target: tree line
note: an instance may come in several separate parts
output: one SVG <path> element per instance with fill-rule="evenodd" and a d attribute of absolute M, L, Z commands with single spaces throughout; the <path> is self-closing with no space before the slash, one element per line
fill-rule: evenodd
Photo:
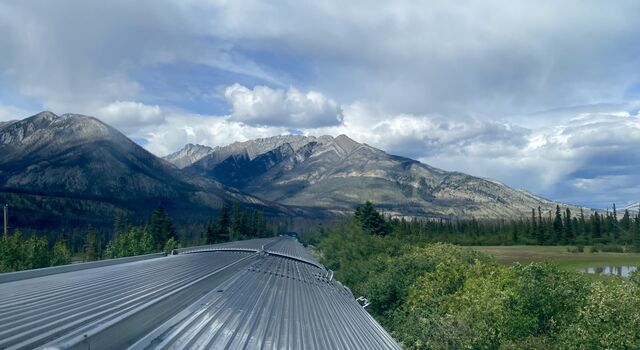
<path fill-rule="evenodd" d="M 441 233 L 455 235 L 471 233 L 457 230 L 479 228 L 491 232 L 495 227 L 482 224 L 425 222 L 419 224 L 424 231 L 409 235 L 408 229 L 418 230 L 418 224 L 386 219 L 369 204 L 364 204 L 354 215 L 335 227 L 323 230 L 318 236 L 313 236 L 321 261 L 336 273 L 336 279 L 348 286 L 356 296 L 365 296 L 371 303 L 367 309 L 406 349 L 640 349 L 640 328 L 636 326 L 640 315 L 640 272 L 636 272 L 630 279 L 612 277 L 606 281 L 592 278 L 580 272 L 562 270 L 556 265 L 548 263 L 515 264 L 510 266 L 499 265 L 491 256 L 460 246 L 423 240 L 420 235 Z M 522 225 L 503 229 L 510 234 L 515 227 L 525 231 L 531 228 L 523 219 Z M 556 230 L 561 229 L 553 216 L 546 225 L 556 224 Z"/>
<path fill-rule="evenodd" d="M 570 209 L 557 206 L 554 212 L 543 213 L 541 208 L 532 209 L 530 218 L 513 220 L 420 220 L 390 219 L 384 224 L 377 224 L 378 228 L 364 228 L 369 231 L 379 230 L 380 235 L 393 231 L 421 242 L 447 242 L 465 245 L 500 245 L 517 244 L 540 245 L 613 245 L 626 246 L 631 251 L 640 252 L 640 213 L 632 216 L 627 209 L 620 218 L 614 206 L 613 211 L 602 213 L 594 212 L 586 216 L 582 209 L 576 215 Z M 370 225 L 379 221 L 379 219 L 367 219 Z M 367 203 L 361 207 L 367 208 Z M 371 209 L 358 209 L 366 211 Z"/>
<path fill-rule="evenodd" d="M 198 231 L 191 240 L 178 237 L 171 218 L 162 204 L 157 206 L 144 225 L 132 225 L 125 212 L 117 209 L 114 214 L 114 223 L 112 231 L 97 230 L 89 226 L 79 241 L 76 235 L 70 236 L 65 231 L 53 242 L 49 242 L 46 238 L 34 235 L 25 236 L 18 230 L 0 239 L 0 272 L 8 272 L 68 264 L 74 261 L 83 262 L 162 252 L 170 253 L 174 249 L 187 246 L 273 236 L 275 232 L 273 226 L 269 224 L 262 213 L 256 210 L 243 208 L 237 203 L 233 203 L 231 209 L 225 204 L 218 210 L 218 214 L 205 225 L 194 229 Z"/>

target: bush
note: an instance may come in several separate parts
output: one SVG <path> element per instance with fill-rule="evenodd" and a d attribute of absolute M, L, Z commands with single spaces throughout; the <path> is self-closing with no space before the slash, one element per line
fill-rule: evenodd
<path fill-rule="evenodd" d="M 40 268 L 50 266 L 50 253 L 47 240 L 45 238 L 32 236 L 28 238 L 23 238 L 20 231 L 16 230 L 14 233 L 0 238 L 0 272 L 7 272 L 18 271 L 28 269 Z"/>
<path fill-rule="evenodd" d="M 640 299 L 637 295 L 640 291 L 637 287 L 621 281 L 609 281 L 606 283 L 594 282 L 589 295 L 577 315 L 577 321 L 563 332 L 560 338 L 561 348 L 574 349 L 640 349 L 640 328 L 637 321 L 640 320 Z"/>
<path fill-rule="evenodd" d="M 571 253 L 580 253 L 584 252 L 584 246 L 582 245 L 578 245 L 574 247 L 567 247 L 567 251 Z"/>
<path fill-rule="evenodd" d="M 624 247 L 619 245 L 602 245 L 600 249 L 601 252 L 605 252 L 622 253 L 624 252 Z"/>
<path fill-rule="evenodd" d="M 639 286 L 640 286 L 640 268 L 638 268 L 638 269 L 630 274 L 629 278 L 631 282 Z"/>
<path fill-rule="evenodd" d="M 167 255 L 171 254 L 171 252 L 175 249 L 181 248 L 181 244 L 176 240 L 174 238 L 170 238 L 166 243 L 163 250 Z"/>
<path fill-rule="evenodd" d="M 463 290 L 448 301 L 448 312 L 471 329 L 473 334 L 471 348 L 484 348 L 488 349 L 499 348 L 504 342 L 513 344 L 532 337 L 552 337 L 574 321 L 576 313 L 588 293 L 587 283 L 583 276 L 573 272 L 563 271 L 555 265 L 547 263 L 532 263 L 527 265 L 516 264 L 507 268 L 495 268 L 490 273 L 478 275 L 467 280 Z M 542 344 L 544 340 L 538 339 L 534 342 Z"/>

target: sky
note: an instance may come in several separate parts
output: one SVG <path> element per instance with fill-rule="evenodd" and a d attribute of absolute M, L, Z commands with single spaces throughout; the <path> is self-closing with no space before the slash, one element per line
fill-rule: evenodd
<path fill-rule="evenodd" d="M 197 1 L 193 0 L 85 1 L 0 1 L 0 121 L 25 118 L 40 111 L 88 114 L 109 123 L 158 156 L 166 155 L 191 142 L 212 146 L 281 134 L 344 135 L 394 154 L 410 157 L 440 168 L 494 179 L 551 199 L 598 208 L 623 207 L 640 200 L 640 1 L 565 0 L 517 1 L 398 1 L 373 3 L 369 1 Z"/>

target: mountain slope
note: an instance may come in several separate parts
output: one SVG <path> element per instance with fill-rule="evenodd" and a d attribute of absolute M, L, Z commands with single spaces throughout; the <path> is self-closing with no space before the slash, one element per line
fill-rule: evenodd
<path fill-rule="evenodd" d="M 513 189 L 501 183 L 460 173 L 441 170 L 408 158 L 390 155 L 376 148 L 355 142 L 343 134 L 335 138 L 327 136 L 317 137 L 291 136 L 295 143 L 295 147 L 282 137 L 273 140 L 263 139 L 234 144 L 234 154 L 214 152 L 184 169 L 188 173 L 204 175 L 262 198 L 290 205 L 313 206 L 342 210 L 350 210 L 356 205 L 369 199 L 392 214 L 403 216 L 447 216 L 489 218 L 529 216 L 532 208 L 541 207 L 547 211 L 557 204 L 524 191 Z M 261 149 L 255 145 L 272 145 L 262 148 L 265 153 L 249 156 L 248 149 Z"/>
<path fill-rule="evenodd" d="M 11 204 L 15 206 L 15 194 L 23 194 L 29 198 L 38 198 L 31 206 L 43 201 L 60 201 L 70 198 L 88 202 L 84 207 L 116 206 L 129 209 L 133 212 L 146 213 L 160 202 L 174 210 L 194 213 L 209 211 L 225 202 L 238 201 L 259 205 L 265 204 L 260 200 L 227 187 L 212 179 L 186 175 L 167 162 L 153 155 L 113 128 L 92 117 L 73 114 L 56 115 L 50 112 L 43 112 L 31 117 L 0 127 L 0 190 L 8 200 L 7 193 L 14 194 Z"/>
<path fill-rule="evenodd" d="M 162 158 L 169 162 L 181 169 L 194 163 L 208 155 L 214 152 L 214 149 L 210 147 L 196 144 L 189 143 L 182 149 L 174 153 L 168 155 Z"/>

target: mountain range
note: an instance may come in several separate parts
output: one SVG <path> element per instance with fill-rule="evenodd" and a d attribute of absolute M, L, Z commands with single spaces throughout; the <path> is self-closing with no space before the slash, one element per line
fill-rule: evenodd
<path fill-rule="evenodd" d="M 370 200 L 390 214 L 396 216 L 483 218 L 520 217 L 529 215 L 532 208 L 540 207 L 545 211 L 553 209 L 558 203 L 539 197 L 525 191 L 511 188 L 497 181 L 438 169 L 408 158 L 392 155 L 369 145 L 356 142 L 344 134 L 336 137 L 287 135 L 233 143 L 227 146 L 211 148 L 204 146 L 188 145 L 183 149 L 165 158 L 188 173 L 214 179 L 222 183 L 263 199 L 288 205 L 320 207 L 337 211 L 350 211 L 358 204 Z M 193 149 L 199 150 L 195 158 Z"/>
<path fill-rule="evenodd" d="M 133 220 L 142 221 L 158 203 L 162 203 L 176 217 L 186 222 L 206 221 L 224 203 L 238 202 L 258 208 L 268 215 L 277 216 L 318 218 L 351 212 L 354 207 L 368 200 L 373 202 L 389 215 L 409 217 L 503 218 L 529 216 L 532 208 L 553 209 L 556 203 L 521 190 L 513 189 L 497 181 L 441 170 L 408 158 L 392 155 L 366 144 L 356 142 L 348 137 L 286 135 L 252 140 L 214 147 L 190 144 L 163 159 L 152 154 L 117 130 L 95 118 L 76 114 L 57 115 L 50 112 L 43 112 L 25 119 L 0 123 L 0 200 L 11 205 L 13 223 L 18 226 L 37 227 L 73 226 L 89 223 L 97 226 L 110 224 L 116 207 L 126 211 Z"/>
<path fill-rule="evenodd" d="M 129 211 L 132 217 L 144 216 L 160 203 L 175 212 L 187 217 L 210 214 L 224 202 L 237 201 L 277 211 L 279 205 L 270 203 L 228 187 L 215 180 L 185 173 L 166 161 L 153 155 L 118 131 L 95 118 L 76 114 L 56 115 L 50 112 L 43 112 L 28 118 L 0 125 L 0 199 L 11 204 L 14 220 L 24 221 L 22 226 L 37 221 L 44 221 L 43 226 L 56 218 L 63 221 L 76 220 L 93 222 L 103 214 L 110 223 L 113 217 L 112 211 L 117 207 Z"/>

